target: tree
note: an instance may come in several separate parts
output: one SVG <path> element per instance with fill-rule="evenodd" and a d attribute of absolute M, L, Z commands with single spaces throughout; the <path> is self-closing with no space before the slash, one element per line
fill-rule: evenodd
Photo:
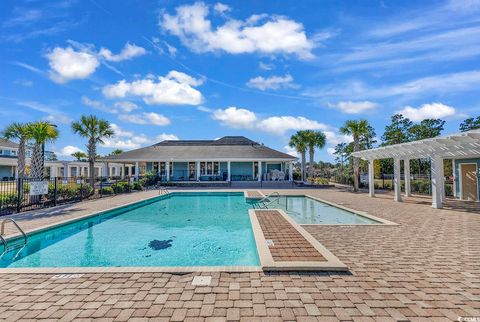
<path fill-rule="evenodd" d="M 298 131 L 296 134 L 292 135 L 290 139 L 289 144 L 290 147 L 295 149 L 297 152 L 301 154 L 301 160 L 302 158 L 301 167 L 301 180 L 305 182 L 305 165 L 306 161 L 307 141 L 304 131 Z"/>
<path fill-rule="evenodd" d="M 30 176 L 35 179 L 42 179 L 44 174 L 44 146 L 47 142 L 51 142 L 57 139 L 59 135 L 59 133 L 55 125 L 45 121 L 38 121 L 36 122 L 30 123 L 27 125 L 27 129 L 29 136 L 33 139 L 34 143 L 31 160 L 31 172 Z"/>
<path fill-rule="evenodd" d="M 409 119 L 400 114 L 396 114 L 391 117 L 391 124 L 386 126 L 384 134 L 382 136 L 382 146 L 404 143 L 410 141 L 410 135 L 409 131 L 413 124 L 413 122 Z"/>
<path fill-rule="evenodd" d="M 24 178 L 25 174 L 26 162 L 26 145 L 29 139 L 31 138 L 28 129 L 28 124 L 14 122 L 5 128 L 3 132 L 2 131 L 2 135 L 5 139 L 12 140 L 18 140 L 19 146 L 17 156 L 17 169 L 19 178 Z"/>
<path fill-rule="evenodd" d="M 305 136 L 307 146 L 309 151 L 309 174 L 312 178 L 314 174 L 314 158 L 315 148 L 317 148 L 321 149 L 325 146 L 326 140 L 325 134 L 319 131 L 309 130 L 304 130 L 306 131 L 302 131 L 303 133 L 304 138 Z"/>
<path fill-rule="evenodd" d="M 361 142 L 369 141 L 365 138 L 371 136 L 369 132 L 372 128 L 366 120 L 349 120 L 345 122 L 344 126 L 340 128 L 340 132 L 345 135 L 351 135 L 353 138 L 353 152 L 358 152 L 361 148 Z M 355 157 L 353 158 L 354 178 L 354 191 L 357 192 L 359 188 L 359 159 Z"/>
<path fill-rule="evenodd" d="M 109 155 L 118 155 L 123 153 L 124 151 L 120 149 L 116 149 L 112 151 Z"/>
<path fill-rule="evenodd" d="M 89 116 L 82 115 L 80 121 L 73 122 L 71 126 L 74 133 L 79 135 L 85 138 L 87 138 L 88 142 L 86 146 L 87 148 L 89 167 L 89 181 L 92 188 L 94 188 L 94 166 L 96 158 L 96 154 L 97 144 L 104 143 L 103 139 L 113 136 L 114 132 L 110 125 L 108 121 L 100 119 L 93 115 L 87 115 Z"/>
<path fill-rule="evenodd" d="M 83 153 L 85 152 L 79 151 L 77 151 L 73 153 L 70 155 L 76 159 L 76 161 L 83 161 L 87 158 L 87 154 Z"/>
<path fill-rule="evenodd" d="M 476 129 L 480 129 L 480 116 L 479 116 L 475 118 L 472 117 L 468 118 L 461 123 L 460 126 L 460 131 L 463 132 L 464 132 Z"/>
<path fill-rule="evenodd" d="M 410 127 L 409 131 L 409 135 L 410 141 L 414 141 L 419 140 L 436 137 L 440 135 L 444 128 L 445 121 L 438 119 L 423 119 L 419 124 L 415 124 Z"/>

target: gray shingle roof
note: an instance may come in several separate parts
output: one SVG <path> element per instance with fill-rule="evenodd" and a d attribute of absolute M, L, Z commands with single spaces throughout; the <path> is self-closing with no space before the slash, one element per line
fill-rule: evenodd
<path fill-rule="evenodd" d="M 290 155 L 270 148 L 253 141 L 242 136 L 227 136 L 216 140 L 179 140 L 173 141 L 169 140 L 160 142 L 151 146 L 129 151 L 116 155 L 105 157 L 104 160 L 108 161 L 119 162 L 123 161 L 127 162 L 138 161 L 161 161 L 216 160 L 270 160 L 285 161 L 296 160 L 296 158 Z"/>
<path fill-rule="evenodd" d="M 6 139 L 2 138 L 0 138 L 0 148 L 3 147 L 16 149 L 18 148 L 18 144 Z"/>

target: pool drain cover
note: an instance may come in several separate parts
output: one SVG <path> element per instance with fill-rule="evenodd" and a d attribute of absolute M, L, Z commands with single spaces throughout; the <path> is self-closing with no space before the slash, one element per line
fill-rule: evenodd
<path fill-rule="evenodd" d="M 211 276 L 195 276 L 192 281 L 192 285 L 195 286 L 209 286 L 211 282 Z"/>

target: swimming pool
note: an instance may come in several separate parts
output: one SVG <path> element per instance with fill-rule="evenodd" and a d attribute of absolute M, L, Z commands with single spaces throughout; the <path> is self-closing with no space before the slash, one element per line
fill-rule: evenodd
<path fill-rule="evenodd" d="M 7 253 L 0 262 L 0 267 L 18 268 L 23 267 L 73 267 L 158 266 L 259 266 L 259 260 L 248 213 L 249 206 L 242 193 L 173 193 L 168 196 L 159 197 L 115 210 L 77 222 L 29 236 L 28 245 L 14 261 L 15 251 Z"/>
<path fill-rule="evenodd" d="M 379 222 L 375 220 L 354 213 L 331 205 L 306 196 L 281 196 L 277 199 L 273 199 L 271 204 L 269 204 L 268 208 L 275 209 L 275 208 L 284 210 L 287 214 L 299 224 L 379 224 Z"/>

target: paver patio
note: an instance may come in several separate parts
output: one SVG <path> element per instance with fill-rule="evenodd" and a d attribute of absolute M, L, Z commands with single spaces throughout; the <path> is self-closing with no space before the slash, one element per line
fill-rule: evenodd
<path fill-rule="evenodd" d="M 192 278 L 200 274 L 125 273 L 83 274 L 76 278 L 60 278 L 47 274 L 0 274 L 0 319 L 8 321 L 43 319 L 64 321 L 101 319 L 107 321 L 143 320 L 200 321 L 248 320 L 349 321 L 455 321 L 460 316 L 480 316 L 480 213 L 475 211 L 437 210 L 430 207 L 423 198 L 411 198 L 402 203 L 394 203 L 389 195 L 379 195 L 373 199 L 364 194 L 355 194 L 334 189 L 326 190 L 284 190 L 290 194 L 309 194 L 396 222 L 399 226 L 303 226 L 309 232 L 349 267 L 351 273 L 201 273 L 212 278 L 211 286 L 191 286 Z M 29 229 L 109 207 L 154 193 L 154 191 L 74 205 L 55 212 L 48 210 L 42 215 L 26 215 L 28 221 L 20 221 L 21 225 Z"/>

